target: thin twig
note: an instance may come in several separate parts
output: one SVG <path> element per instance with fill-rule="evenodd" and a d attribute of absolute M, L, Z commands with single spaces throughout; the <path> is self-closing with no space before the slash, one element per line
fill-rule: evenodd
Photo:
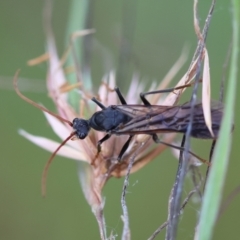
<path fill-rule="evenodd" d="M 168 227 L 169 222 L 168 220 L 162 224 L 148 239 L 149 240 L 153 240 L 167 225 Z M 181 213 L 181 212 L 185 207 L 194 193 L 196 192 L 195 188 L 194 190 L 190 191 L 188 195 L 183 202 L 183 203 L 178 214 L 179 216 Z"/>
<path fill-rule="evenodd" d="M 134 153 L 130 158 L 126 174 L 124 181 L 122 193 L 121 198 L 121 202 L 123 214 L 122 218 L 123 222 L 123 227 L 122 240 L 130 240 L 130 234 L 129 221 L 129 217 L 128 210 L 126 202 L 126 195 L 127 191 L 126 191 L 129 184 L 129 179 L 132 167 L 134 163 L 134 161 L 140 149 L 144 146 L 146 142 L 143 142 Z"/>
<path fill-rule="evenodd" d="M 106 225 L 104 216 L 103 212 L 103 208 L 102 206 L 96 210 L 94 214 L 98 223 L 98 225 L 99 227 L 101 240 L 105 240 L 106 238 Z"/>
<path fill-rule="evenodd" d="M 170 223 L 167 227 L 166 235 L 165 239 L 171 239 L 172 227 L 173 227 L 172 222 L 174 221 L 173 219 L 177 216 L 175 208 L 176 204 L 176 200 L 175 196 L 177 196 L 177 191 L 179 191 L 179 180 L 181 175 L 183 160 L 183 152 L 185 151 L 180 151 L 178 168 L 177 171 L 176 178 L 170 195 L 169 200 L 168 217 L 168 222 Z M 181 147 L 183 147 L 185 143 L 185 135 L 184 133 L 181 145 Z"/>
<path fill-rule="evenodd" d="M 207 35 L 209 27 L 209 25 L 212 15 L 212 13 L 214 9 L 215 4 L 215 0 L 213 0 L 210 9 L 209 13 L 205 21 L 205 24 L 202 31 L 202 39 L 197 42 L 199 43 L 198 44 L 193 56 L 193 57 L 188 70 L 187 73 L 189 73 L 189 72 L 192 68 L 192 66 L 197 58 L 200 56 L 200 49 L 202 44 L 202 40 L 203 38 L 205 42 Z M 187 75 L 188 77 L 188 74 Z"/>
<path fill-rule="evenodd" d="M 205 22 L 205 26 L 203 30 L 202 36 L 203 37 L 199 39 L 197 51 L 197 66 L 195 78 L 195 83 L 193 89 L 191 101 L 191 113 L 189 119 L 189 123 L 186 134 L 186 139 L 185 150 L 183 154 L 184 160 L 181 166 L 179 177 L 176 177 L 175 185 L 177 188 L 176 193 L 173 197 L 172 202 L 174 210 L 172 212 L 169 221 L 170 219 L 169 225 L 172 227 L 168 227 L 166 235 L 166 240 L 171 240 L 176 239 L 177 232 L 177 228 L 179 217 L 177 213 L 179 212 L 182 192 L 185 177 L 188 167 L 189 161 L 190 137 L 191 133 L 194 114 L 194 108 L 196 101 L 197 97 L 197 93 L 201 72 L 201 61 L 202 61 L 201 57 L 203 53 L 205 45 L 206 38 L 209 27 L 210 22 L 215 4 L 215 0 L 213 0 L 207 17 Z M 196 14 L 196 6 L 197 0 L 195 0 L 195 9 L 194 13 Z M 197 18 L 196 16 L 195 14 L 195 18 Z"/>

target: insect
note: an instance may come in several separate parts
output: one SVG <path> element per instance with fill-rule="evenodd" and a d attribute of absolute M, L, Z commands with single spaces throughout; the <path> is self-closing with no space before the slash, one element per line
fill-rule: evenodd
<path fill-rule="evenodd" d="M 94 130 L 106 132 L 106 134 L 103 138 L 99 140 L 97 145 L 98 151 L 97 156 L 100 152 L 102 143 L 107 140 L 113 135 L 129 135 L 128 139 L 122 148 L 117 159 L 119 162 L 127 149 L 134 135 L 139 134 L 146 134 L 151 135 L 154 142 L 163 144 L 182 150 L 184 148 L 163 142 L 158 138 L 157 133 L 168 133 L 172 132 L 185 133 L 189 123 L 189 116 L 191 113 L 191 103 L 186 103 L 179 106 L 171 106 L 151 105 L 145 96 L 152 94 L 160 93 L 168 91 L 168 92 L 192 86 L 189 84 L 165 90 L 159 90 L 139 94 L 144 105 L 128 105 L 120 91 L 117 87 L 114 89 L 122 105 L 111 105 L 107 107 L 105 106 L 95 98 L 91 98 L 102 110 L 94 113 L 91 118 L 87 120 L 79 118 L 76 118 L 71 122 L 61 117 L 36 103 L 22 94 L 19 90 L 17 84 L 17 76 L 14 79 L 14 88 L 18 95 L 24 100 L 38 108 L 54 116 L 60 120 L 69 124 L 73 128 L 73 132 L 65 139 L 53 153 L 49 161 L 51 161 L 59 150 L 66 142 L 74 137 L 75 138 L 83 139 L 87 136 L 92 127 Z M 192 129 L 191 136 L 196 138 L 209 139 L 217 138 L 223 113 L 223 105 L 220 103 L 216 103 L 212 106 L 211 110 L 213 137 L 210 133 L 205 123 L 201 102 L 194 106 L 194 116 L 192 124 Z M 194 153 L 190 152 L 192 155 L 196 156 Z"/>
<path fill-rule="evenodd" d="M 122 105 L 113 105 L 106 107 L 95 98 L 92 99 L 102 110 L 93 114 L 91 118 L 87 120 L 76 118 L 73 121 L 73 128 L 76 132 L 76 135 L 81 139 L 85 138 L 90 130 L 92 128 L 98 131 L 103 131 L 108 133 L 98 142 L 98 152 L 101 152 L 101 144 L 110 138 L 112 134 L 119 135 L 129 135 L 128 139 L 121 150 L 118 157 L 119 162 L 129 145 L 133 136 L 137 134 L 146 134 L 151 135 L 153 140 L 157 143 L 162 143 L 169 146 L 182 150 L 182 148 L 174 145 L 163 142 L 158 138 L 157 133 L 168 133 L 173 132 L 186 133 L 189 122 L 189 117 L 191 113 L 191 103 L 186 103 L 179 106 L 169 106 L 151 105 L 144 96 L 146 95 L 153 94 L 161 92 L 161 91 L 148 92 L 139 94 L 144 105 L 128 105 L 122 95 L 119 89 L 115 87 L 115 90 Z M 212 129 L 215 137 L 213 137 L 206 126 L 201 103 L 197 103 L 194 108 L 195 113 L 192 125 L 192 129 L 191 136 L 196 138 L 209 139 L 217 138 L 220 127 L 223 111 L 223 107 L 221 103 L 216 103 L 212 107 L 211 111 L 212 123 Z M 170 90 L 176 90 L 189 86 L 184 84 L 184 86 L 178 87 Z M 195 154 L 191 152 L 192 155 L 196 156 Z"/>
<path fill-rule="evenodd" d="M 101 146 L 103 142 L 108 140 L 113 135 L 129 135 L 128 139 L 123 146 L 117 158 L 119 163 L 128 148 L 134 135 L 139 134 L 147 134 L 151 136 L 154 142 L 163 144 L 183 151 L 184 148 L 163 142 L 158 138 L 157 133 L 167 133 L 174 132 L 185 133 L 189 123 L 189 116 L 191 113 L 191 104 L 187 103 L 177 106 L 171 106 L 151 105 L 145 97 L 147 95 L 173 91 L 191 86 L 191 84 L 188 84 L 174 88 L 143 93 L 139 94 L 144 105 L 128 105 L 118 88 L 114 89 L 122 105 L 111 105 L 107 107 L 105 106 L 95 98 L 91 99 L 102 109 L 99 111 L 94 113 L 91 118 L 87 120 L 79 118 L 76 118 L 71 122 L 52 112 L 23 95 L 18 88 L 17 83 L 18 73 L 17 71 L 13 82 L 16 93 L 25 101 L 45 112 L 68 124 L 73 128 L 73 132 L 64 140 L 52 154 L 44 168 L 42 179 L 42 192 L 45 197 L 46 176 L 50 165 L 55 156 L 62 146 L 71 139 L 76 138 L 83 139 L 87 137 L 91 128 L 98 131 L 106 132 L 106 135 L 98 141 L 96 158 L 101 151 Z M 212 128 L 214 136 L 211 135 L 205 123 L 203 113 L 202 104 L 199 103 L 194 106 L 194 116 L 192 124 L 192 129 L 191 136 L 197 138 L 210 139 L 217 138 L 223 113 L 223 106 L 221 103 L 217 103 L 211 107 Z M 196 157 L 203 162 L 207 161 L 189 151 L 190 154 Z"/>

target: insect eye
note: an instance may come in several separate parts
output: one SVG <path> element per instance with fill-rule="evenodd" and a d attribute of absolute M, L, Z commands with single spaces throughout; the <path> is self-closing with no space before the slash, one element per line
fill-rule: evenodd
<path fill-rule="evenodd" d="M 80 139 L 84 139 L 87 135 L 86 133 L 77 133 L 78 138 Z"/>
<path fill-rule="evenodd" d="M 90 129 L 88 121 L 83 119 L 75 118 L 73 121 L 73 128 L 76 132 L 76 136 L 80 139 L 84 139 L 87 136 Z"/>

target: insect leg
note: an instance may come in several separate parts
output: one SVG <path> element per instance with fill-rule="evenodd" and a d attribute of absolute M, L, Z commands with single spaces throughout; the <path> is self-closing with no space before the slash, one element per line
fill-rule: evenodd
<path fill-rule="evenodd" d="M 94 97 L 91 99 L 94 103 L 95 103 L 102 109 L 106 109 L 106 107 Z"/>
<path fill-rule="evenodd" d="M 117 159 L 118 162 L 120 162 L 122 158 L 123 155 L 126 151 L 129 146 L 130 143 L 133 136 L 134 135 L 130 135 L 128 139 L 123 146 L 121 150 Z"/>
<path fill-rule="evenodd" d="M 117 94 L 120 101 L 122 105 L 126 105 L 127 103 L 122 94 L 119 88 L 117 87 L 114 88 L 114 89 Z"/>
<path fill-rule="evenodd" d="M 117 87 L 115 87 L 114 90 L 116 92 L 119 99 L 122 105 L 126 105 L 127 103 L 122 94 L 119 88 Z M 94 102 L 102 109 L 106 109 L 106 107 L 94 97 L 92 99 L 93 103 Z"/>
<path fill-rule="evenodd" d="M 98 155 L 101 151 L 101 145 L 104 141 L 108 140 L 111 136 L 111 134 L 106 134 L 103 138 L 98 141 L 97 145 L 97 149 L 98 149 L 96 157 L 98 156 Z"/>
<path fill-rule="evenodd" d="M 151 105 L 148 100 L 147 100 L 145 96 L 148 95 L 161 93 L 174 92 L 172 91 L 182 89 L 188 87 L 189 87 L 194 83 L 190 83 L 185 85 L 184 85 L 173 88 L 170 88 L 162 90 L 150 91 L 151 92 L 140 93 L 140 97 L 142 101 L 145 104 L 143 105 L 149 106 Z"/>
<path fill-rule="evenodd" d="M 158 137 L 157 134 L 152 134 L 152 138 L 154 142 L 159 144 L 159 143 L 167 146 L 172 147 L 181 151 L 183 151 L 186 149 L 183 147 L 181 147 L 171 144 L 161 141 Z M 195 157 L 200 161 L 208 165 L 210 165 L 208 161 L 202 158 L 190 151 L 189 152 L 190 154 Z"/>

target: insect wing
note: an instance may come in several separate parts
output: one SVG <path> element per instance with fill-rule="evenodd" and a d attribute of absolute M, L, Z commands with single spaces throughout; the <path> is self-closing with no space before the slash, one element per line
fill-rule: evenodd
<path fill-rule="evenodd" d="M 119 105 L 115 107 L 123 113 L 131 117 L 133 119 L 132 120 L 116 129 L 113 132 L 117 134 L 126 134 L 130 133 L 135 134 L 148 133 L 153 132 L 162 131 L 167 128 L 166 126 L 162 124 L 164 120 L 173 119 L 179 109 L 179 106 L 169 106 L 153 105 L 149 106 L 141 105 Z"/>
<path fill-rule="evenodd" d="M 171 106 L 155 105 L 151 105 L 149 106 L 137 104 L 133 105 L 134 104 L 130 104 L 126 105 L 116 105 L 115 108 L 121 112 L 128 115 L 133 118 L 145 116 L 152 113 L 155 115 L 167 111 L 172 108 L 174 108 L 177 106 Z"/>
<path fill-rule="evenodd" d="M 133 119 L 119 128 L 114 129 L 114 133 L 119 134 L 148 134 L 155 133 L 172 132 L 176 132 L 185 133 L 187 129 L 189 122 L 191 111 L 191 103 L 189 102 L 179 106 L 161 106 L 155 105 L 151 106 L 133 105 L 129 105 L 117 106 L 117 108 L 126 114 L 130 114 Z M 192 124 L 192 130 L 191 135 L 192 137 L 208 139 L 213 138 L 210 133 L 205 123 L 203 112 L 202 105 L 201 103 L 197 103 L 194 108 L 194 116 Z M 218 102 L 211 102 L 212 128 L 215 136 L 217 138 L 220 127 L 222 117 L 223 113 L 223 105 Z"/>

